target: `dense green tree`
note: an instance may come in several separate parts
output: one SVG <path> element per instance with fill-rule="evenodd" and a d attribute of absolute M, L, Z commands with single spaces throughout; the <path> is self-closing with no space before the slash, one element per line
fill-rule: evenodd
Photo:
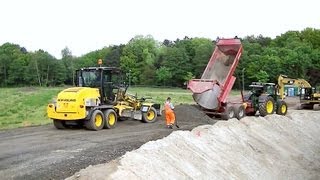
<path fill-rule="evenodd" d="M 155 57 L 157 56 L 159 44 L 150 36 L 136 36 L 135 38 L 131 39 L 127 45 L 123 48 L 122 55 L 120 58 L 120 67 L 126 72 L 131 71 L 132 82 L 135 84 L 149 84 L 154 82 L 155 74 L 156 69 L 154 65 L 155 63 Z"/>
<path fill-rule="evenodd" d="M 157 69 L 156 73 L 156 77 L 158 82 L 162 84 L 160 85 L 166 86 L 170 81 L 172 77 L 172 73 L 171 73 L 169 68 L 162 66 L 164 67 L 162 67 L 158 69 Z"/>
<path fill-rule="evenodd" d="M 62 58 L 58 60 L 47 52 L 40 50 L 32 52 L 16 44 L 9 43 L 5 43 L 0 46 L 0 86 L 14 86 L 33 85 L 44 86 L 66 84 L 73 84 L 74 80 L 75 70 L 82 67 L 98 66 L 97 61 L 102 58 L 104 66 L 111 66 L 120 67 L 126 74 L 130 73 L 132 83 L 135 84 L 153 85 L 157 84 L 163 85 L 182 86 L 191 78 L 200 78 L 210 58 L 215 47 L 215 41 L 205 38 L 193 38 L 185 37 L 174 41 L 166 39 L 160 43 L 154 40 L 152 36 L 136 36 L 124 45 L 114 45 L 90 52 L 79 57 L 73 56 L 71 50 L 67 47 L 61 51 Z M 276 82 L 277 78 L 279 74 L 284 74 L 294 78 L 305 78 L 313 85 L 320 84 L 320 29 L 307 28 L 302 31 L 288 31 L 272 39 L 261 35 L 255 36 L 247 36 L 242 39 L 243 51 L 239 65 L 236 69 L 236 75 L 239 82 L 243 74 L 246 86 L 253 81 L 270 82 Z"/>

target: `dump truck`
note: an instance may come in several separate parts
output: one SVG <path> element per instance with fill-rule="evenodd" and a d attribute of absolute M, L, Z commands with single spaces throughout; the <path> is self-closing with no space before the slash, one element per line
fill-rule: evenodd
<path fill-rule="evenodd" d="M 147 123 L 151 122 L 155 122 L 157 117 L 160 113 L 160 104 L 150 102 L 146 102 L 146 98 L 138 98 L 135 96 L 128 94 L 126 91 L 128 87 L 123 82 L 123 78 L 121 70 L 115 67 L 103 67 L 89 67 L 76 70 L 76 87 L 68 88 L 60 92 L 53 102 L 48 104 L 47 109 L 47 116 L 53 120 L 54 126 L 58 129 L 64 129 L 73 125 L 83 125 L 90 130 L 100 130 L 104 128 L 110 129 L 115 127 L 119 118 L 130 118 L 143 121 Z"/>
<path fill-rule="evenodd" d="M 233 39 L 219 39 L 217 40 L 215 49 L 200 79 L 193 79 L 188 82 L 188 87 L 193 93 L 193 98 L 196 103 L 208 114 L 216 115 L 220 115 L 224 119 L 228 119 L 236 114 L 243 116 L 243 108 L 240 109 L 241 103 L 237 104 L 231 104 L 227 103 L 227 98 L 231 90 L 236 79 L 233 75 L 236 68 L 238 64 L 243 50 L 242 45 L 240 39 L 235 38 Z"/>
<path fill-rule="evenodd" d="M 220 117 L 226 120 L 234 117 L 240 119 L 246 115 L 255 115 L 258 110 L 262 116 L 279 112 L 278 114 L 285 115 L 287 112 L 287 106 L 285 102 L 278 100 L 275 90 L 271 91 L 267 91 L 267 88 L 275 88 L 275 85 L 270 83 L 260 84 L 254 83 L 250 86 L 253 88 L 246 96 L 241 91 L 242 101 L 236 102 L 227 102 L 227 98 L 237 78 L 233 75 L 238 64 L 243 50 L 241 42 L 237 37 L 232 39 L 219 39 L 217 40 L 215 49 L 200 79 L 193 79 L 188 82 L 188 87 L 193 93 L 193 100 L 199 105 L 203 111 L 210 116 Z"/>

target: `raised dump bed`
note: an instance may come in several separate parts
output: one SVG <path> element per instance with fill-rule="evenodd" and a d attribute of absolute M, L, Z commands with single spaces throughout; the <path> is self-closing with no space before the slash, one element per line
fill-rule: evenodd
<path fill-rule="evenodd" d="M 242 45 L 240 39 L 234 38 L 236 39 L 220 39 L 218 40 L 214 51 L 209 61 L 205 70 L 202 75 L 201 79 L 196 79 L 190 80 L 188 84 L 188 88 L 193 92 L 193 97 L 196 103 L 205 109 L 222 113 L 226 111 L 226 99 L 232 88 L 236 78 L 233 75 L 236 68 L 238 64 L 242 51 Z"/>

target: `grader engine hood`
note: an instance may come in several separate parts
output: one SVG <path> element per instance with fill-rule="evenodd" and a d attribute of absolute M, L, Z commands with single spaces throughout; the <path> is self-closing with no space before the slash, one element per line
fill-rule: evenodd
<path fill-rule="evenodd" d="M 84 106 L 92 106 L 100 104 L 100 100 L 99 99 L 100 97 L 99 90 L 95 88 L 79 87 L 73 87 L 75 88 L 70 88 L 66 89 L 59 93 L 56 102 L 56 112 L 78 112 L 78 108 L 84 108 Z"/>

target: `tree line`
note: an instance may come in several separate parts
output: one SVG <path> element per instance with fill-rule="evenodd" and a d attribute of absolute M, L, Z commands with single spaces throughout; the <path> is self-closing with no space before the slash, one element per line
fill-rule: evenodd
<path fill-rule="evenodd" d="M 130 78 L 131 84 L 138 85 L 158 85 L 183 87 L 188 80 L 194 78 L 200 78 L 210 58 L 215 46 L 216 41 L 206 38 L 192 38 L 186 37 L 182 39 L 170 40 L 166 39 L 162 42 L 157 41 L 151 36 L 136 36 L 126 44 L 108 46 L 96 51 L 90 52 L 80 57 L 73 56 L 71 51 L 66 47 L 61 52 L 62 58 L 58 59 L 43 50 L 33 51 L 28 51 L 27 49 L 16 44 L 6 43 L 0 46 L 0 87 L 15 86 L 54 86 L 66 84 L 73 85 L 75 69 L 83 67 L 97 66 L 97 60 L 102 58 L 104 66 L 109 66 L 120 67 L 125 73 L 130 74 Z M 236 74 L 238 81 L 243 75 L 246 84 L 254 81 L 267 82 L 275 82 L 279 74 L 284 74 L 294 78 L 304 78 L 314 85 L 320 84 L 320 29 L 307 28 L 302 31 L 289 31 L 274 38 L 265 37 L 261 35 L 257 36 L 247 36 L 241 39 L 244 50 L 239 65 L 236 70 Z"/>

